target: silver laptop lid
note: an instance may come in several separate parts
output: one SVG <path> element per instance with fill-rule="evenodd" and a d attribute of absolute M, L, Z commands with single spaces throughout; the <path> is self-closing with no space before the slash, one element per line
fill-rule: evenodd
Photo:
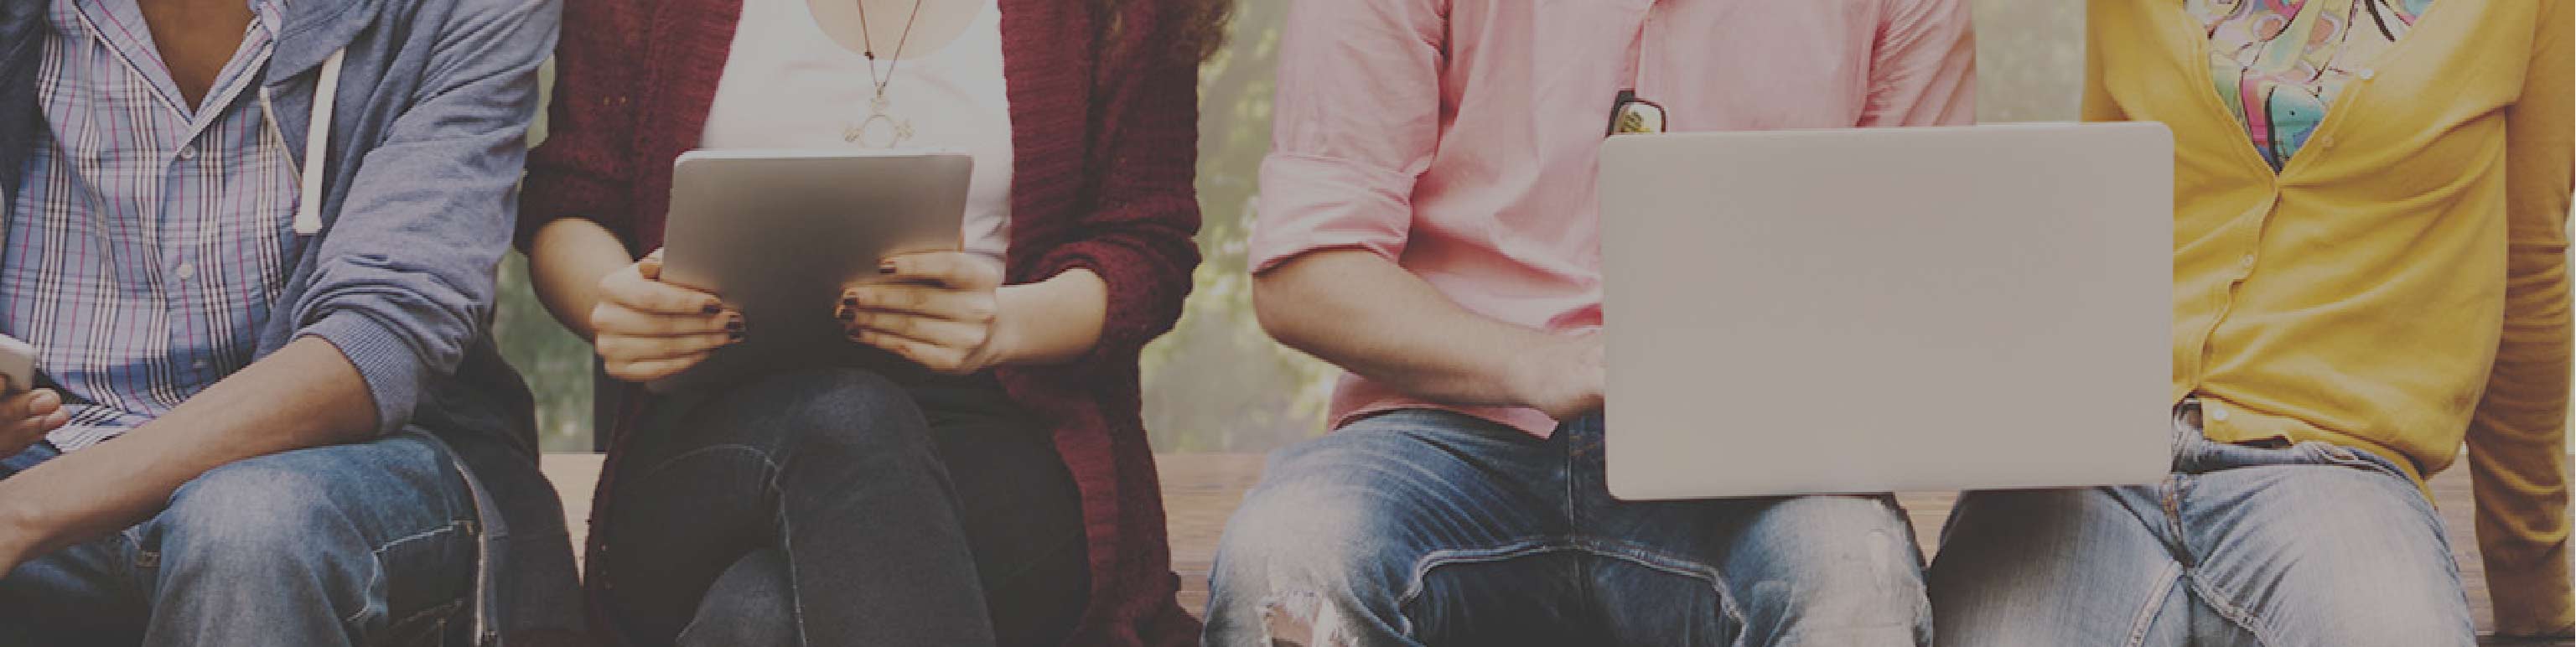
<path fill-rule="evenodd" d="M 1620 136 L 1605 142 L 1600 168 L 1609 392 L 1607 454 L 1609 488 L 1623 498 L 1646 499 L 2149 483 L 2169 469 L 2173 156 L 2170 132 L 2159 124 L 2048 125 Z"/>

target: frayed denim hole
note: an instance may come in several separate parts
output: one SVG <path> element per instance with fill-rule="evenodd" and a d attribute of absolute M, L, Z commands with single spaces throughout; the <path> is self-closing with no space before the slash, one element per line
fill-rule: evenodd
<path fill-rule="evenodd" d="M 1278 595 L 1265 599 L 1261 606 L 1261 618 L 1265 644 L 1271 647 L 1350 647 L 1355 644 L 1348 629 L 1330 605 L 1325 604 L 1321 596 L 1309 591 Z"/>

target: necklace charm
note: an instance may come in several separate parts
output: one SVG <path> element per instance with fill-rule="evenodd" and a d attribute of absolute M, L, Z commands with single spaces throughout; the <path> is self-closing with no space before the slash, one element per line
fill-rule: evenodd
<path fill-rule="evenodd" d="M 890 103 L 887 97 L 881 93 L 872 98 L 869 115 L 856 124 L 845 127 L 842 135 L 845 142 L 859 145 L 864 148 L 884 149 L 897 147 L 909 141 L 915 135 L 910 121 L 897 118 L 889 114 Z"/>
<path fill-rule="evenodd" d="M 887 149 L 901 146 L 914 137 L 913 124 L 891 114 L 887 90 L 902 62 L 904 49 L 921 9 L 922 0 L 914 0 L 912 9 L 897 40 L 889 63 L 883 75 L 878 72 L 876 50 L 872 41 L 872 32 L 868 24 L 865 0 L 856 2 L 863 42 L 863 52 L 874 93 L 868 115 L 856 124 L 844 128 L 843 137 L 845 141 L 866 148 Z"/>

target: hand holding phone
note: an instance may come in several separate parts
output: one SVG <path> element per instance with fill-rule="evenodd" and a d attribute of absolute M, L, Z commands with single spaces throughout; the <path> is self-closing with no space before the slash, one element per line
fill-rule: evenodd
<path fill-rule="evenodd" d="M 0 455 L 13 455 L 42 440 L 47 433 L 65 426 L 69 421 L 70 411 L 64 407 L 61 395 L 52 389 L 34 389 L 37 353 L 35 347 L 10 337 L 0 334 L 0 380 L 5 380 L 5 384 L 0 384 Z"/>
<path fill-rule="evenodd" d="M 0 335 L 0 395 L 16 395 L 33 388 L 37 352 L 33 346 L 22 341 L 6 335 Z"/>

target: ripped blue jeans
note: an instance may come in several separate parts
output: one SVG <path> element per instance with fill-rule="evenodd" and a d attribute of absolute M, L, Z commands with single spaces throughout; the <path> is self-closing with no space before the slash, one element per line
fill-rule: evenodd
<path fill-rule="evenodd" d="M 1912 531 L 1891 496 L 1840 496 L 1664 502 L 1621 502 L 1608 495 L 1603 481 L 1602 420 L 1597 414 L 1565 424 L 1548 440 L 1457 413 L 1402 410 L 1372 417 L 1278 453 L 1227 527 L 1215 561 L 1205 643 L 1209 647 L 1552 644 L 1670 646 L 1921 645 L 1930 640 L 1929 611 Z"/>

